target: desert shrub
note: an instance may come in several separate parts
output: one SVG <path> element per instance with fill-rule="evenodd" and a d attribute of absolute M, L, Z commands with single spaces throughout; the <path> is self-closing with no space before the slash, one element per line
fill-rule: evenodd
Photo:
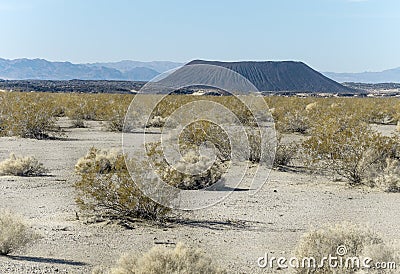
<path fill-rule="evenodd" d="M 280 139 L 278 139 L 278 144 L 277 144 L 275 156 L 274 161 L 274 167 L 286 166 L 290 165 L 295 158 L 297 154 L 299 145 L 293 142 L 288 144 L 286 144 L 282 143 Z"/>
<path fill-rule="evenodd" d="M 141 256 L 139 256 L 135 253 L 125 255 L 120 258 L 115 268 L 112 268 L 108 273 L 112 274 L 145 274 L 149 273 L 158 274 L 170 273 L 183 274 L 189 273 L 194 274 L 201 274 L 205 273 L 210 274 L 227 273 L 227 272 L 215 264 L 209 256 L 199 249 L 189 248 L 179 242 L 175 248 L 155 247 Z M 106 273 L 108 271 L 100 270 L 98 269 L 95 273 Z"/>
<path fill-rule="evenodd" d="M 71 121 L 72 127 L 77 128 L 84 128 L 86 127 L 84 121 L 82 119 L 78 118 L 76 119 L 74 119 Z"/>
<path fill-rule="evenodd" d="M 280 128 L 283 132 L 292 133 L 299 133 L 304 134 L 308 131 L 310 127 L 310 123 L 307 115 L 303 112 L 298 111 L 294 111 L 286 114 L 282 120 L 283 121 L 278 121 L 278 128 Z"/>
<path fill-rule="evenodd" d="M 154 116 L 154 118 L 153 116 L 147 124 L 146 127 L 156 127 L 160 128 L 164 126 L 166 120 L 167 119 L 160 116 Z"/>
<path fill-rule="evenodd" d="M 310 112 L 316 109 L 318 105 L 318 104 L 317 102 L 314 102 L 307 104 L 305 108 L 306 111 L 309 112 Z"/>
<path fill-rule="evenodd" d="M 106 128 L 108 131 L 117 132 L 122 132 L 124 129 L 125 116 L 126 114 L 127 108 L 119 106 L 119 107 L 113 109 L 112 112 L 109 117 L 107 123 Z"/>
<path fill-rule="evenodd" d="M 62 94 L 57 99 L 57 103 L 58 107 L 64 109 L 65 115 L 72 120 L 93 120 L 108 121 L 115 117 L 121 108 L 125 112 L 129 104 L 133 98 L 133 95 L 117 94 Z"/>
<path fill-rule="evenodd" d="M 56 124 L 56 112 L 55 103 L 50 99 L 52 98 L 42 94 L 30 94 L 13 92 L 5 94 L 2 103 L 2 126 L 1 124 L 2 129 L 1 134 L 8 136 L 19 136 L 26 138 L 46 139 L 52 136 L 57 136 L 61 135 L 60 128 Z"/>
<path fill-rule="evenodd" d="M 182 159 L 180 159 L 175 167 L 170 165 L 164 158 L 160 143 L 148 143 L 146 146 L 147 154 L 150 158 L 155 168 L 155 170 L 163 181 L 168 184 L 175 187 L 186 190 L 191 190 L 202 189 L 212 185 L 220 179 L 228 167 L 228 163 L 217 156 L 217 157 L 211 166 L 208 166 L 208 158 L 200 155 L 198 151 L 195 147 L 186 147 L 182 152 Z"/>
<path fill-rule="evenodd" d="M 355 185 L 364 184 L 368 179 L 370 169 L 378 170 L 382 170 L 387 158 L 395 158 L 398 150 L 399 142 L 398 137 L 387 137 L 371 129 L 369 125 L 357 119 L 337 116 L 322 116 L 318 123 L 314 127 L 310 137 L 302 143 L 305 153 L 309 156 L 310 164 L 317 164 L 317 166 L 330 170 L 349 180 L 350 184 Z"/>
<path fill-rule="evenodd" d="M 136 161 L 130 158 L 125 161 L 125 157 L 122 153 L 109 152 L 92 148 L 86 156 L 78 161 L 76 167 L 76 171 L 80 178 L 74 185 L 77 192 L 77 203 L 83 211 L 93 214 L 99 217 L 113 219 L 132 221 L 139 219 L 158 221 L 163 221 L 169 209 L 155 202 L 144 195 L 132 179 L 128 171 L 127 165 L 130 165 L 131 170 L 141 174 L 145 172 L 148 167 L 147 163 Z M 147 176 L 143 175 L 143 179 Z"/>
<path fill-rule="evenodd" d="M 180 133 L 177 141 L 180 149 L 178 157 L 182 156 L 174 166 L 170 165 L 165 158 L 161 142 L 149 143 L 146 146 L 147 154 L 160 178 L 165 182 L 175 187 L 182 189 L 201 189 L 212 185 L 219 180 L 227 169 L 229 164 L 231 150 L 228 135 L 217 125 L 208 121 L 201 120 L 187 125 Z M 207 148 L 211 150 L 213 155 L 200 155 L 200 148 Z"/>
<path fill-rule="evenodd" d="M 22 219 L 9 211 L 2 209 L 0 211 L 0 255 L 7 255 L 21 248 L 38 238 L 38 235 L 32 231 Z"/>
<path fill-rule="evenodd" d="M 96 101 L 92 102 L 94 101 L 87 100 L 91 97 L 87 97 L 82 100 L 76 104 L 74 108 L 73 108 L 68 112 L 68 116 L 72 119 L 81 120 L 95 120 L 97 116 L 97 112 Z"/>
<path fill-rule="evenodd" d="M 92 147 L 84 157 L 80 158 L 75 166 L 75 170 L 79 175 L 83 175 L 95 171 L 98 173 L 103 174 L 108 173 L 115 170 L 116 163 L 121 153 L 119 149 L 99 149 Z"/>
<path fill-rule="evenodd" d="M 313 127 L 321 113 L 331 113 L 334 115 L 340 112 L 341 117 L 356 117 L 366 123 L 389 124 L 395 124 L 399 119 L 399 100 L 394 98 L 306 98 L 292 97 L 270 96 L 265 98 L 269 107 L 273 108 L 273 115 L 278 131 L 283 132 L 303 132 L 308 133 Z"/>
<path fill-rule="evenodd" d="M 235 96 L 204 96 L 182 95 L 169 95 L 164 97 L 162 101 L 158 103 L 156 107 L 152 112 L 151 118 L 158 117 L 164 118 L 169 116 L 180 107 L 186 104 L 197 101 L 201 100 L 205 100 L 217 103 L 227 108 L 232 111 L 239 120 L 241 124 L 246 125 L 251 125 L 255 122 L 250 111 L 242 101 Z M 157 95 L 150 95 L 153 96 L 159 96 Z"/>
<path fill-rule="evenodd" d="M 299 133 L 304 134 L 309 131 L 311 122 L 309 118 L 310 114 L 318 104 L 307 98 L 287 97 L 272 96 L 265 98 L 267 104 L 272 110 L 271 112 L 275 122 L 276 128 L 279 132 L 284 133 Z"/>
<path fill-rule="evenodd" d="M 398 104 L 398 99 L 390 100 L 393 98 L 364 98 L 362 99 L 358 99 L 354 100 L 353 110 L 361 114 L 360 117 L 362 117 L 365 122 L 379 124 L 396 124 L 396 111 L 395 104 Z"/>
<path fill-rule="evenodd" d="M 345 263 L 348 258 L 356 257 L 360 258 L 370 256 L 375 262 L 379 261 L 384 262 L 392 262 L 397 259 L 394 249 L 385 244 L 378 234 L 365 227 L 345 222 L 340 224 L 332 225 L 328 225 L 319 229 L 312 229 L 308 232 L 303 234 L 294 251 L 296 257 L 301 262 L 303 258 L 314 258 L 318 267 L 306 265 L 297 269 L 297 273 L 313 273 L 317 274 L 321 273 L 337 273 L 339 274 L 352 273 L 361 269 L 355 265 L 353 266 L 350 264 L 346 267 Z M 330 255 L 333 257 L 339 257 L 343 258 L 343 268 L 339 268 L 331 269 L 326 260 L 323 267 L 320 267 L 321 261 L 323 257 L 327 257 Z M 338 249 L 340 246 L 345 247 L 338 254 Z"/>
<path fill-rule="evenodd" d="M 398 160 L 388 158 L 384 167 L 382 170 L 371 170 L 371 174 L 369 178 L 372 185 L 380 188 L 386 192 L 400 192 L 400 164 Z"/>
<path fill-rule="evenodd" d="M 48 171 L 37 159 L 31 156 L 25 156 L 17 157 L 15 154 L 11 153 L 10 158 L 0 162 L 0 175 L 28 176 L 41 176 L 45 175 Z"/>

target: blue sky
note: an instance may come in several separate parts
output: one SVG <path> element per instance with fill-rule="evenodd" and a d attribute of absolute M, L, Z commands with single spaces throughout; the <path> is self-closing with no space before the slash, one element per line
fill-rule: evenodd
<path fill-rule="evenodd" d="M 249 0 L 245 1 L 225 0 L 203 0 L 199 1 L 181 0 L 145 0 L 141 1 L 117 0 L 0 0 L 0 27 L 1 33 L 0 58 L 42 58 L 54 61 L 70 61 L 74 63 L 104 61 L 117 61 L 125 59 L 144 61 L 165 60 L 184 62 L 197 58 L 228 61 L 247 60 L 297 60 L 305 62 L 317 70 L 343 72 L 376 71 L 400 66 L 400 0 Z"/>

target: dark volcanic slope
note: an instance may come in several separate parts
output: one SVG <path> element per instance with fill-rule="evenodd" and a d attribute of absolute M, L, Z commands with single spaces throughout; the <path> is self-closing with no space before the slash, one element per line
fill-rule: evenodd
<path fill-rule="evenodd" d="M 314 92 L 323 93 L 327 92 L 332 93 L 344 93 L 348 94 L 358 92 L 350 88 L 344 86 L 328 78 L 301 62 L 288 61 L 274 62 L 273 61 L 259 62 L 246 61 L 242 62 L 224 62 L 214 61 L 194 60 L 186 65 L 199 64 L 216 65 L 230 69 L 242 75 L 250 81 L 261 91 L 288 92 Z"/>

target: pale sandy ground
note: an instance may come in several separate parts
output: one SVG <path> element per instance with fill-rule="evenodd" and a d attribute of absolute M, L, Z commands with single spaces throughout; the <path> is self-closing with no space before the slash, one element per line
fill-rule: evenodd
<path fill-rule="evenodd" d="M 89 122 L 90 127 L 83 129 L 67 129 L 68 140 L 36 140 L 16 138 L 0 138 L 0 160 L 6 159 L 11 151 L 21 155 L 35 155 L 50 171 L 51 176 L 38 178 L 0 177 L 0 208 L 8 208 L 28 219 L 35 230 L 43 237 L 32 245 L 10 257 L 0 257 L 0 273 L 89 273 L 95 264 L 112 265 L 122 253 L 130 251 L 145 252 L 158 242 L 185 243 L 190 246 L 202 248 L 231 273 L 285 273 L 289 270 L 260 270 L 257 266 L 257 258 L 267 252 L 275 256 L 283 255 L 289 257 L 301 235 L 312 226 L 318 227 L 324 224 L 348 221 L 368 225 L 380 233 L 386 241 L 395 241 L 400 239 L 400 194 L 388 194 L 377 190 L 362 188 L 350 188 L 343 182 L 335 182 L 330 178 L 298 172 L 273 171 L 263 189 L 255 196 L 250 197 L 246 191 L 238 191 L 219 204 L 207 209 L 184 213 L 180 212 L 179 216 L 191 220 L 185 224 L 171 224 L 164 228 L 141 224 L 136 224 L 134 229 L 126 229 L 116 225 L 96 224 L 86 224 L 81 220 L 76 219 L 77 208 L 74 201 L 74 190 L 71 185 L 76 178 L 73 172 L 74 163 L 92 146 L 104 148 L 121 146 L 121 135 L 117 133 L 103 132 L 98 122 Z"/>

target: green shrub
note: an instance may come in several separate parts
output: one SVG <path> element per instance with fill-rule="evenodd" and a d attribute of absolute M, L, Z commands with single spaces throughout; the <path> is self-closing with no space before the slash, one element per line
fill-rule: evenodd
<path fill-rule="evenodd" d="M 92 148 L 84 158 L 79 160 L 76 166 L 76 171 L 80 178 L 74 185 L 77 192 L 77 202 L 81 209 L 97 216 L 105 218 L 132 221 L 139 219 L 157 221 L 163 221 L 170 209 L 155 202 L 144 195 L 132 179 L 128 171 L 127 164 L 131 169 L 140 174 L 144 173 L 148 167 L 146 163 L 136 161 L 132 159 L 125 159 L 125 155 L 106 152 Z"/>

